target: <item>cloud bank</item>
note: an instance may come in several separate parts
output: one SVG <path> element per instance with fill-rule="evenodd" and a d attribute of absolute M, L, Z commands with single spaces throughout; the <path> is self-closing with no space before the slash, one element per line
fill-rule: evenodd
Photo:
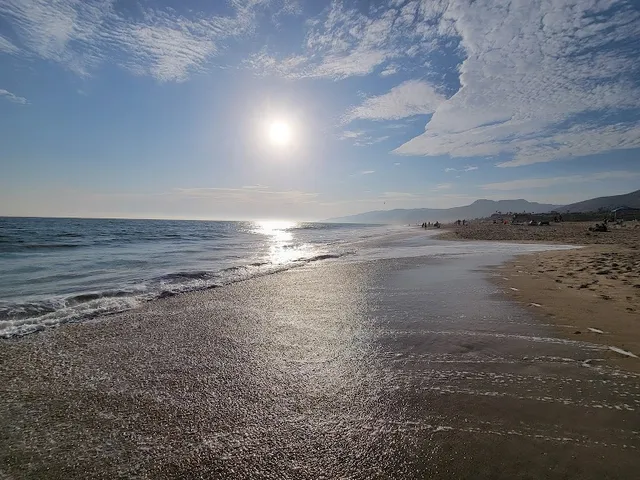
<path fill-rule="evenodd" d="M 413 78 L 397 84 L 386 93 L 373 96 L 347 111 L 342 120 L 388 120 L 432 113 L 423 133 L 401 144 L 394 152 L 399 155 L 469 157 L 501 157 L 498 167 L 514 167 L 640 147 L 640 64 L 636 58 L 640 43 L 640 4 L 632 0 L 531 0 L 526 2 L 486 0 L 397 0 L 364 10 L 336 0 L 318 17 L 310 20 L 300 53 L 282 57 L 263 50 L 246 63 L 257 72 L 298 79 L 322 77 L 337 80 L 376 73 L 384 78 L 401 73 Z"/>
<path fill-rule="evenodd" d="M 123 2 L 112 0 L 3 0 L 0 4 L 0 21 L 9 26 L 0 36 L 0 54 L 55 62 L 82 76 L 92 75 L 104 63 L 119 65 L 137 75 L 149 75 L 161 82 L 184 81 L 211 66 L 212 59 L 225 53 L 230 42 L 241 42 L 269 27 L 269 36 L 275 36 L 294 47 L 283 54 L 260 42 L 246 42 L 261 45 L 259 51 L 246 51 L 232 61 L 259 75 L 273 75 L 290 79 L 325 79 L 333 81 L 366 76 L 384 83 L 386 92 L 372 87 L 369 96 L 343 113 L 342 122 L 381 122 L 424 115 L 425 131 L 396 145 L 395 155 L 499 158 L 498 167 L 515 167 L 580 157 L 623 149 L 640 148 L 640 62 L 636 61 L 640 45 L 640 3 L 635 0 L 392 0 L 367 4 L 334 0 L 318 13 L 318 3 L 289 0 L 234 0 L 214 6 L 223 14 L 197 10 L 206 6 L 175 4 L 173 9 L 152 7 L 150 2 Z M 302 34 L 297 46 L 281 24 L 284 17 L 295 19 Z"/>

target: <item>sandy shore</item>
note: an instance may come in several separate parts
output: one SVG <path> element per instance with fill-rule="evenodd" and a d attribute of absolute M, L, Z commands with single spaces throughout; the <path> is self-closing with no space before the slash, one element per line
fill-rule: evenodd
<path fill-rule="evenodd" d="M 585 360 L 601 355 L 605 349 L 583 339 L 559 340 L 550 327 L 513 302 L 505 302 L 485 276 L 487 258 L 453 257 L 394 259 L 359 262 L 328 262 L 257 278 L 224 287 L 157 300 L 138 309 L 0 343 L 0 478 L 21 479 L 128 478 L 151 479 L 361 479 L 476 478 L 499 479 L 633 478 L 640 467 L 640 389 L 639 376 L 598 364 L 585 369 Z"/>
<path fill-rule="evenodd" d="M 513 226 L 488 223 L 453 228 L 443 234 L 440 238 L 467 240 L 491 240 L 572 244 L 585 247 L 571 251 L 538 253 L 519 257 L 500 268 L 494 278 L 507 294 L 554 323 L 559 334 L 566 338 L 579 338 L 604 345 L 619 348 L 640 358 L 640 224 L 630 221 L 625 227 L 613 226 L 609 232 L 589 232 L 590 223 L 576 223 L 556 224 L 546 227 Z M 600 356 L 622 368 L 640 372 L 640 359 L 611 350 Z"/>
<path fill-rule="evenodd" d="M 549 226 L 533 227 L 525 225 L 510 225 L 494 224 L 490 222 L 483 222 L 461 227 L 450 226 L 437 238 L 449 240 L 481 240 L 555 243 L 581 245 L 613 245 L 638 251 L 640 247 L 640 222 L 627 222 L 624 226 L 610 225 L 610 232 L 590 232 L 588 228 L 596 224 L 584 222 L 570 222 L 553 224 Z"/>

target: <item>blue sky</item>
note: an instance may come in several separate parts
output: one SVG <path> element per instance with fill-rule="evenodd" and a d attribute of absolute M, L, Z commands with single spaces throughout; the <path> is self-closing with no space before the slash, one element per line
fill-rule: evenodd
<path fill-rule="evenodd" d="M 637 0 L 523 0 L 519 1 L 457 0 L 313 1 L 293 0 L 1 0 L 0 9 L 0 214 L 16 215 L 241 219 L 248 218 L 318 219 L 376 209 L 425 207 L 442 208 L 467 204 L 476 199 L 525 198 L 534 201 L 564 204 L 596 196 L 624 193 L 640 188 L 640 4 Z M 274 123 L 290 130 L 290 141 L 279 144 L 268 139 Z"/>

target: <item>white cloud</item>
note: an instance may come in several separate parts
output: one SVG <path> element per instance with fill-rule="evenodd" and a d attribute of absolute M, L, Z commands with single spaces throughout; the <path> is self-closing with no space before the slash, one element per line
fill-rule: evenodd
<path fill-rule="evenodd" d="M 385 94 L 371 97 L 345 114 L 344 120 L 390 120 L 434 113 L 424 131 L 393 151 L 403 155 L 467 157 L 505 156 L 499 167 L 514 167 L 623 149 L 640 148 L 640 93 L 636 38 L 640 38 L 640 10 L 634 0 L 535 0 L 509 3 L 493 0 L 403 0 L 364 9 L 359 4 L 334 0 L 315 18 L 307 19 L 299 49 L 280 54 L 265 47 L 243 63 L 258 73 L 293 78 L 325 78 L 335 80 L 375 73 L 387 78 L 399 71 L 421 79 L 401 83 Z M 149 8 L 153 2 L 134 3 L 111 0 L 0 0 L 0 22 L 11 27 L 0 36 L 0 53 L 54 61 L 81 75 L 90 75 L 103 63 L 117 64 L 139 75 L 150 75 L 160 81 L 185 81 L 192 73 L 206 70 L 214 57 L 221 55 L 233 40 L 243 40 L 258 31 L 259 19 L 301 14 L 302 9 L 298 0 L 229 0 L 225 5 L 226 15 L 215 15 L 182 8 Z M 459 79 L 459 86 L 442 72 L 442 65 L 461 61 L 450 69 Z M 356 145 L 368 145 L 381 139 L 363 136 Z M 441 63 L 430 55 L 451 56 Z"/>
<path fill-rule="evenodd" d="M 345 139 L 355 139 L 365 135 L 365 132 L 361 130 L 354 130 L 356 131 L 350 130 L 346 130 L 341 133 L 340 138 L 340 139 L 344 140 Z"/>
<path fill-rule="evenodd" d="M 337 54 L 329 54 L 322 58 L 322 62 L 315 64 L 310 63 L 311 56 L 295 55 L 279 60 L 263 51 L 250 57 L 245 63 L 250 68 L 260 74 L 266 75 L 271 74 L 293 79 L 312 78 L 323 78 L 342 79 L 353 76 L 363 76 L 369 74 L 379 65 L 385 61 L 387 54 L 381 51 L 356 50 Z"/>
<path fill-rule="evenodd" d="M 18 96 L 4 89 L 0 89 L 0 98 L 4 98 L 9 101 L 15 103 L 21 104 L 24 105 L 28 103 L 27 99 L 23 97 Z"/>
<path fill-rule="evenodd" d="M 354 142 L 354 145 L 360 147 L 373 145 L 387 140 L 391 137 L 388 136 L 374 137 L 368 135 L 361 138 L 360 138 Z"/>
<path fill-rule="evenodd" d="M 99 64 L 109 61 L 122 65 L 137 74 L 151 75 L 161 81 L 181 81 L 186 79 L 190 73 L 204 68 L 208 60 L 221 51 L 221 41 L 252 32 L 255 25 L 255 10 L 268 2 L 260 0 L 232 0 L 233 14 L 228 16 L 208 16 L 192 12 L 190 18 L 180 16 L 173 9 L 155 10 L 140 6 L 133 7 L 140 10 L 138 17 L 126 16 L 119 10 L 123 7 L 113 0 L 4 0 L 0 5 L 0 19 L 6 19 L 15 33 L 15 43 L 0 37 L 0 51 L 9 51 L 14 53 L 19 49 L 24 55 L 35 56 L 60 63 L 80 75 L 88 75 Z"/>
<path fill-rule="evenodd" d="M 446 190 L 451 189 L 453 185 L 450 183 L 443 183 L 436 185 L 434 188 L 434 190 Z"/>
<path fill-rule="evenodd" d="M 462 172 L 468 172 L 478 170 L 479 167 L 472 165 L 467 165 L 460 169 L 453 168 L 449 167 L 444 169 L 444 172 L 448 173 L 455 172 L 461 173 Z"/>
<path fill-rule="evenodd" d="M 384 77 L 389 76 L 396 74 L 399 70 L 398 66 L 394 64 L 391 64 L 386 67 L 380 72 L 380 76 Z"/>
<path fill-rule="evenodd" d="M 640 122 L 633 123 L 618 123 L 610 125 L 576 125 L 562 132 L 550 134 L 546 137 L 531 140 L 525 139 L 521 140 L 512 161 L 499 163 L 498 167 L 513 167 L 553 161 L 562 158 L 569 158 L 606 152 L 621 149 L 630 149 L 640 147 Z"/>
<path fill-rule="evenodd" d="M 563 186 L 567 184 L 584 183 L 596 182 L 604 180 L 637 178 L 640 177 L 640 172 L 628 171 L 610 171 L 591 174 L 541 178 L 532 178 L 487 184 L 480 186 L 484 190 L 490 190 L 507 191 L 544 188 L 555 186 Z"/>
<path fill-rule="evenodd" d="M 371 98 L 346 113 L 343 120 L 363 119 L 384 120 L 426 113 L 433 113 L 424 133 L 406 142 L 393 152 L 405 155 L 467 157 L 505 156 L 500 167 L 519 166 L 640 146 L 640 124 L 637 113 L 640 102 L 634 42 L 640 34 L 640 11 L 628 0 L 533 0 L 512 5 L 492 0 L 407 0 L 365 10 L 346 7 L 342 1 L 334 1 L 318 18 L 310 20 L 302 52 L 282 57 L 264 51 L 247 63 L 257 71 L 291 78 L 324 77 L 335 79 L 369 74 L 385 64 L 379 74 L 385 76 L 398 70 L 423 73 L 429 78 L 420 80 L 421 86 L 438 85 L 444 78 L 429 56 L 432 52 L 458 52 L 461 56 L 458 92 L 428 101 L 431 93 L 406 91 L 401 97 L 400 85 L 383 95 Z M 612 113 L 625 111 L 625 120 L 617 120 Z M 449 80 L 445 88 L 453 88 Z"/>
<path fill-rule="evenodd" d="M 443 13 L 419 0 L 408 0 L 402 8 L 372 7 L 365 13 L 362 9 L 346 7 L 342 0 L 333 0 L 320 16 L 307 22 L 307 30 L 301 54 L 295 54 L 281 57 L 263 52 L 252 57 L 246 64 L 259 74 L 271 74 L 292 78 L 306 78 L 321 77 L 335 79 L 342 79 L 347 77 L 367 75 L 386 62 L 414 57 L 419 53 L 434 50 L 438 45 L 434 34 L 438 28 L 432 21 Z M 393 74 L 398 67 L 393 61 L 380 74 L 384 76 Z"/>
<path fill-rule="evenodd" d="M 357 119 L 380 120 L 395 120 L 417 115 L 431 113 L 446 99 L 426 82 L 418 80 L 409 80 L 395 87 L 385 94 L 367 99 L 359 106 L 354 108 L 345 115 L 344 121 L 349 122 Z"/>
<path fill-rule="evenodd" d="M 402 164 L 400 162 L 396 162 L 395 161 L 394 166 L 399 166 Z"/>
<path fill-rule="evenodd" d="M 1 35 L 0 36 L 0 53 L 4 53 L 13 54 L 18 52 L 19 50 L 13 43 L 6 38 Z"/>
<path fill-rule="evenodd" d="M 640 147 L 640 128 L 636 114 L 630 113 L 632 120 L 627 122 L 595 121 L 606 112 L 637 109 L 640 105 L 634 42 L 640 34 L 640 11 L 625 0 L 534 0 L 509 7 L 500 2 L 481 0 L 473 2 L 453 0 L 439 3 L 445 8 L 440 24 L 445 24 L 460 38 L 466 57 L 460 68 L 460 90 L 437 108 L 424 133 L 396 149 L 397 154 L 464 157 L 510 154 L 514 158 L 498 166 L 518 166 L 619 149 Z"/>
<path fill-rule="evenodd" d="M 216 45 L 209 39 L 201 37 L 190 32 L 188 28 L 184 29 L 163 25 L 132 25 L 128 31 L 130 43 L 127 48 L 135 45 L 135 49 L 131 49 L 130 56 L 126 64 L 134 73 L 150 75 L 162 81 L 184 81 L 192 71 L 200 69 L 208 58 L 217 51 Z"/>
<path fill-rule="evenodd" d="M 365 170 L 358 173 L 361 175 L 367 175 L 375 173 L 375 171 L 373 170 Z"/>
<path fill-rule="evenodd" d="M 383 126 L 385 127 L 383 128 L 392 129 L 390 130 L 406 129 L 409 124 L 409 122 L 405 123 L 389 123 Z"/>
<path fill-rule="evenodd" d="M 457 172 L 456 173 L 472 172 L 479 169 L 474 165 L 465 165 L 464 167 L 460 168 L 454 168 L 448 167 L 444 169 L 445 173 Z M 459 178 L 459 175 L 458 177 L 455 178 Z"/>
<path fill-rule="evenodd" d="M 353 140 L 353 145 L 361 147 L 373 145 L 384 141 L 389 139 L 391 136 L 387 135 L 377 137 L 370 135 L 366 132 L 362 130 L 345 130 L 340 134 L 339 138 L 342 140 Z"/>
<path fill-rule="evenodd" d="M 371 73 L 375 67 L 382 63 L 386 57 L 385 52 L 379 51 L 357 51 L 357 50 L 344 55 L 333 55 L 325 57 L 323 62 L 307 73 L 306 76 L 335 78 L 338 79 L 354 76 L 362 76 Z"/>

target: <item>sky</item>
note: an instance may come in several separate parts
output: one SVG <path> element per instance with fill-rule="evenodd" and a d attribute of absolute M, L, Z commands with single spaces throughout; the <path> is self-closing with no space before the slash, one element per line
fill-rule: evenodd
<path fill-rule="evenodd" d="M 640 0 L 353 0 L 0 0 L 0 215 L 223 219 L 321 219 L 373 210 L 422 207 L 443 208 L 468 204 L 479 198 L 514 199 L 566 204 L 597 196 L 627 193 L 640 188 Z"/>

